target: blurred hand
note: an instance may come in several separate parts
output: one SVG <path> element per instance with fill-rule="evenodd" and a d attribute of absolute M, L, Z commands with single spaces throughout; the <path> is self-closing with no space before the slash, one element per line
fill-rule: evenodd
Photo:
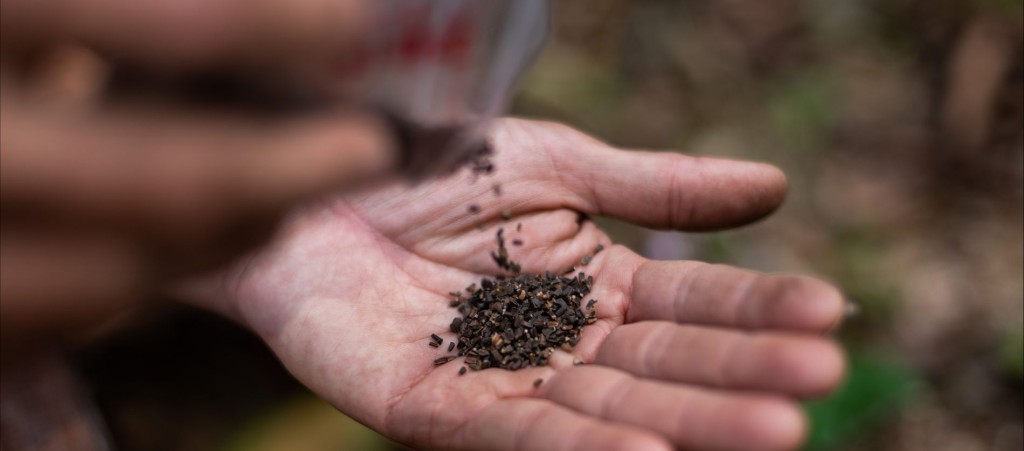
<path fill-rule="evenodd" d="M 229 79 L 255 78 L 257 84 L 286 80 L 294 84 L 314 76 L 347 48 L 366 25 L 363 2 L 351 0 L 272 0 L 242 4 L 224 0 L 159 0 L 57 1 L 5 0 L 0 21 L 0 127 L 0 209 L 2 220 L 0 289 L 5 346 L 14 336 L 62 327 L 102 315 L 116 306 L 150 295 L 168 279 L 229 261 L 269 236 L 275 222 L 290 205 L 320 193 L 377 175 L 395 160 L 390 128 L 378 118 L 358 112 L 321 109 L 292 114 L 270 114 L 239 108 L 198 106 L 162 93 L 133 92 L 129 97 L 110 97 L 106 76 L 124 68 L 161 79 L 186 78 L 198 74 L 229 74 Z"/>
<path fill-rule="evenodd" d="M 840 294 L 824 282 L 796 276 L 764 275 L 725 266 L 689 261 L 650 261 L 619 245 L 611 246 L 581 270 L 593 275 L 599 321 L 585 329 L 572 355 L 557 349 L 549 366 L 511 372 L 494 368 L 457 376 L 463 358 L 435 367 L 431 361 L 447 352 L 427 346 L 431 332 L 453 341 L 448 325 L 457 312 L 448 306 L 451 292 L 496 272 L 487 251 L 493 250 L 495 229 L 504 226 L 508 239 L 522 239 L 525 245 L 509 249 L 526 273 L 570 267 L 610 238 L 590 221 L 580 221 L 580 213 L 606 215 L 649 227 L 702 230 L 740 225 L 772 212 L 783 199 L 787 182 L 777 169 L 761 164 L 688 157 L 676 154 L 619 151 L 562 126 L 509 119 L 498 127 L 492 139 L 497 151 L 497 175 L 474 182 L 464 175 L 413 187 L 397 186 L 340 197 L 296 216 L 272 245 L 217 280 L 205 300 L 259 332 L 295 376 L 346 413 L 394 439 L 419 448 L 525 450 L 781 449 L 798 447 L 806 427 L 795 399 L 827 393 L 840 381 L 844 365 L 840 350 L 822 335 L 839 323 L 842 307 Z M 495 197 L 490 183 L 501 182 L 503 195 Z M 477 216 L 466 212 L 470 203 L 483 207 Z M 507 222 L 499 217 L 504 209 L 513 215 Z M 575 358 L 588 364 L 574 367 Z M 531 381 L 545 380 L 537 389 Z"/>

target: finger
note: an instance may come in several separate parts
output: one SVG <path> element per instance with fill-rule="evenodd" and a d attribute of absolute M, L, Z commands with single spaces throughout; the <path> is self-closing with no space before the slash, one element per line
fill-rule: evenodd
<path fill-rule="evenodd" d="M 699 158 L 670 153 L 606 150 L 586 156 L 590 167 L 585 168 L 581 179 L 588 181 L 587 188 L 592 192 L 597 214 L 620 218 L 643 226 L 684 230 L 711 230 L 739 226 L 755 221 L 773 212 L 784 200 L 787 182 L 781 171 L 767 164 L 711 158 Z M 629 171 L 615 170 L 629 167 Z"/>
<path fill-rule="evenodd" d="M 491 404 L 473 417 L 459 433 L 454 449 L 509 451 L 546 450 L 595 450 L 650 451 L 661 450 L 668 451 L 673 448 L 663 439 L 639 428 L 597 420 L 546 401 L 534 399 L 508 399 Z"/>
<path fill-rule="evenodd" d="M 270 122 L 219 117 L 195 117 L 147 112 L 96 117 L 55 117 L 24 108 L 17 114 L 4 114 L 0 119 L 4 132 L 0 137 L 2 186 L 1 199 L 8 217 L 13 211 L 29 215 L 48 215 L 70 221 L 133 227 L 165 239 L 228 238 L 217 234 L 239 218 L 273 217 L 281 209 L 313 195 L 372 177 L 391 166 L 395 153 L 388 128 L 375 118 L 348 113 L 334 113 Z"/>
<path fill-rule="evenodd" d="M 786 178 L 780 170 L 767 164 L 712 158 L 691 157 L 671 152 L 650 152 L 617 150 L 567 127 L 553 124 L 529 124 L 525 125 L 553 158 L 559 180 L 583 200 L 587 212 L 615 217 L 647 227 L 687 230 L 706 230 L 733 227 L 754 221 L 774 211 L 784 199 L 787 188 Z"/>
<path fill-rule="evenodd" d="M 807 277 L 788 275 L 765 275 L 728 266 L 686 261 L 647 261 L 639 266 L 633 275 L 630 306 L 626 321 L 659 320 L 751 329 L 778 329 L 821 332 L 834 328 L 842 319 L 843 305 L 841 294 L 827 283 Z"/>
<path fill-rule="evenodd" d="M 800 410 L 793 402 L 770 396 L 751 394 L 733 394 L 679 385 L 640 380 L 614 369 L 589 364 L 561 372 L 539 388 L 541 396 L 585 414 L 611 421 L 644 428 L 670 439 L 676 446 L 688 449 L 728 449 L 761 450 L 793 449 L 802 441 L 806 425 Z"/>
<path fill-rule="evenodd" d="M 749 334 L 732 330 L 693 326 L 682 326 L 667 322 L 645 321 L 615 328 L 602 344 L 598 352 L 595 363 L 621 369 L 637 376 L 680 382 L 728 388 L 762 390 L 801 396 L 817 396 L 826 394 L 837 386 L 843 374 L 844 362 L 837 345 L 820 338 L 772 333 Z"/>
<path fill-rule="evenodd" d="M 343 52 L 369 25 L 371 3 L 355 0 L 309 0 L 287 1 L 269 0 L 245 3 L 244 7 L 232 0 L 169 0 L 46 1 L 17 0 L 4 2 L 4 13 L 0 22 L 5 47 L 29 47 L 48 42 L 66 40 L 81 42 L 109 56 L 144 64 L 177 67 L 211 66 L 244 61 L 298 61 Z"/>

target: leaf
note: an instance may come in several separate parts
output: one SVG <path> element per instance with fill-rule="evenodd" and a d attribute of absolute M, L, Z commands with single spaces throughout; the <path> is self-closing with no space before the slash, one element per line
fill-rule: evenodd
<path fill-rule="evenodd" d="M 890 360 L 859 353 L 851 352 L 848 377 L 843 386 L 832 396 L 824 400 L 807 403 L 804 408 L 812 425 L 805 450 L 820 450 L 833 449 L 854 437 L 864 435 L 865 430 L 872 429 L 896 414 L 898 408 L 911 399 L 919 382 L 917 376 L 907 368 Z"/>

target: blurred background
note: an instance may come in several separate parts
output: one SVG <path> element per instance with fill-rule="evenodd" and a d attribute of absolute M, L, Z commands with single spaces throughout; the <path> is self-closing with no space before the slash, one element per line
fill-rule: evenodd
<path fill-rule="evenodd" d="M 766 161 L 782 167 L 790 178 L 790 198 L 773 218 L 739 230 L 702 235 L 647 230 L 599 219 L 619 242 L 655 259 L 690 258 L 738 265 L 768 272 L 798 272 L 836 282 L 859 309 L 839 334 L 851 359 L 849 379 L 835 396 L 807 404 L 813 426 L 808 450 L 1019 450 L 1024 448 L 1024 318 L 1024 137 L 1024 23 L 1021 0 L 865 0 L 849 2 L 794 0 L 635 1 L 617 0 L 565 0 L 554 4 L 552 36 L 514 101 L 512 114 L 565 122 L 616 145 Z M 340 414 L 302 389 L 256 339 L 224 320 L 184 308 L 167 307 L 73 355 L 106 418 L 113 440 L 124 450 L 383 450 L 397 447 Z"/>

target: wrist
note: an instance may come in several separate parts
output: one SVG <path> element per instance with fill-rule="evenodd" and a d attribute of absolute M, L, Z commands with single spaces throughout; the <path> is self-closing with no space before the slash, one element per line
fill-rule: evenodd
<path fill-rule="evenodd" d="M 228 267 L 217 272 L 190 277 L 184 280 L 174 283 L 168 290 L 171 297 L 185 304 L 216 313 L 249 328 L 248 324 L 243 313 L 240 308 L 239 290 L 241 280 L 253 257 L 247 256 Z"/>

